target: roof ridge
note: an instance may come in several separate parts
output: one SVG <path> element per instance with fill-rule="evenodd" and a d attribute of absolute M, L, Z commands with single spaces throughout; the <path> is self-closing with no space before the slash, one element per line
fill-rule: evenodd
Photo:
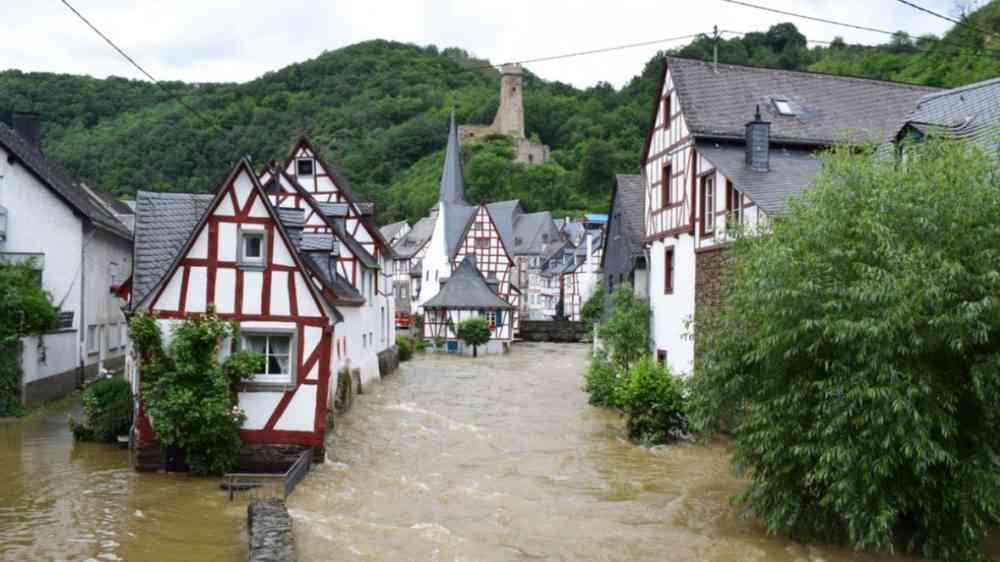
<path fill-rule="evenodd" d="M 969 84 L 968 84 L 951 89 L 930 93 L 920 98 L 917 105 L 917 109 L 925 102 L 940 98 L 963 93 L 969 91 L 994 85 L 1000 83 L 1000 77 L 996 77 Z"/>

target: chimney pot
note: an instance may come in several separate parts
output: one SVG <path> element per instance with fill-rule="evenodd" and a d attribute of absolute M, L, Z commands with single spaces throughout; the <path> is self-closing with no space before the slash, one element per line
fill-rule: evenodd
<path fill-rule="evenodd" d="M 769 171 L 769 135 L 770 123 L 762 120 L 760 112 L 760 106 L 757 104 L 755 112 L 754 119 L 746 124 L 745 132 L 745 148 L 746 154 L 745 158 L 746 164 L 750 166 L 753 171 L 761 172 L 765 172 Z"/>

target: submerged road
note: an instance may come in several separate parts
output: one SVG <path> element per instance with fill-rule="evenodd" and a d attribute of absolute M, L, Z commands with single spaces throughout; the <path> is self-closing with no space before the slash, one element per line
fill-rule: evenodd
<path fill-rule="evenodd" d="M 517 344 L 509 355 L 474 358 L 421 355 L 356 400 L 352 411 L 339 419 L 328 449 L 329 462 L 315 470 L 290 498 L 300 560 L 479 560 L 836 561 L 884 560 L 888 557 L 863 555 L 835 548 L 804 545 L 766 535 L 758 525 L 738 519 L 727 498 L 740 490 L 743 483 L 730 475 L 725 448 L 685 444 L 646 450 L 624 440 L 623 422 L 617 414 L 589 406 L 581 389 L 588 348 L 582 345 Z"/>

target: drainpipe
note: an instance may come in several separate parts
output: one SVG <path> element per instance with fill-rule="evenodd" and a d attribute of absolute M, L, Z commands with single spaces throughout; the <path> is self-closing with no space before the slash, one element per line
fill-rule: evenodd
<path fill-rule="evenodd" d="M 85 380 L 85 364 L 87 349 L 87 343 L 86 336 L 88 325 L 86 319 L 85 297 L 86 291 L 86 261 L 87 249 L 89 238 L 93 233 L 88 234 L 87 229 L 87 223 L 85 219 L 81 223 L 83 239 L 81 246 L 80 277 L 80 286 L 79 323 L 80 327 L 79 344 L 79 348 L 78 387 L 83 387 Z"/>

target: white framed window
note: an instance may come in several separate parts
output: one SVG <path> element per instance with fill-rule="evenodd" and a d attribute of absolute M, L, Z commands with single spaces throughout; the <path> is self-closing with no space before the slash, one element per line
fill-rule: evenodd
<path fill-rule="evenodd" d="M 314 160 L 307 158 L 301 158 L 296 160 L 296 172 L 298 177 L 312 177 L 314 174 Z"/>
<path fill-rule="evenodd" d="M 87 349 L 88 353 L 93 354 L 99 352 L 99 341 L 98 337 L 99 333 L 99 327 L 96 325 L 89 325 L 87 329 Z"/>
<path fill-rule="evenodd" d="M 292 333 L 272 333 L 245 331 L 241 334 L 241 349 L 259 353 L 265 357 L 263 372 L 255 373 L 252 382 L 291 384 L 294 380 L 294 366 L 293 362 L 295 342 Z"/>
<path fill-rule="evenodd" d="M 715 228 L 716 214 L 715 177 L 710 175 L 703 178 L 702 182 L 703 196 L 703 224 L 702 232 L 707 234 L 714 232 Z"/>
<path fill-rule="evenodd" d="M 266 262 L 266 232 L 262 230 L 245 230 L 241 228 L 240 232 L 238 257 L 240 265 L 263 267 Z"/>

